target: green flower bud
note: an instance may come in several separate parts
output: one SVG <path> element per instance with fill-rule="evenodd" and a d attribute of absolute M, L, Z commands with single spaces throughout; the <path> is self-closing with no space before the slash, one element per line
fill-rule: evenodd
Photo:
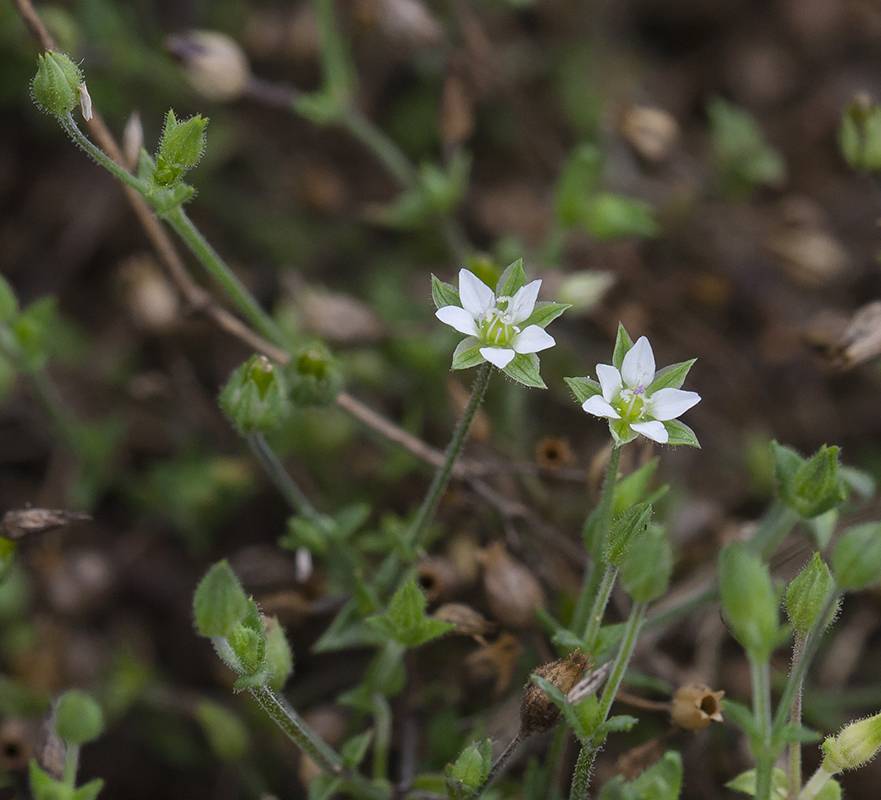
<path fill-rule="evenodd" d="M 274 690 L 280 690 L 290 677 L 294 670 L 293 656 L 283 628 L 279 623 L 276 617 L 264 617 L 263 622 L 265 637 L 265 659 L 268 670 L 267 685 Z"/>
<path fill-rule="evenodd" d="M 843 589 L 850 590 L 862 589 L 881 580 L 881 522 L 863 524 L 847 531 L 837 544 L 833 552 L 832 565 L 839 584 Z"/>
<path fill-rule="evenodd" d="M 463 751 L 454 764 L 447 768 L 447 787 L 451 798 L 455 800 L 466 800 L 474 796 L 477 790 L 487 779 L 491 765 L 491 740 L 473 743 Z"/>
<path fill-rule="evenodd" d="M 240 666 L 236 669 L 244 676 L 260 676 L 260 684 L 265 681 L 265 670 L 261 669 L 264 665 L 266 653 L 266 636 L 262 619 L 257 605 L 250 597 L 247 602 L 247 610 L 244 619 L 233 629 L 228 637 L 228 643 Z"/>
<path fill-rule="evenodd" d="M 268 431 L 282 422 L 290 414 L 290 403 L 288 399 L 287 384 L 282 371 L 264 357 L 255 355 L 236 370 L 222 390 L 219 397 L 219 405 L 238 430 L 244 434 Z"/>
<path fill-rule="evenodd" d="M 833 774 L 862 766 L 872 760 L 881 748 L 881 713 L 847 725 L 834 737 L 827 737 L 822 746 L 825 756 L 822 766 L 825 771 Z"/>
<path fill-rule="evenodd" d="M 179 180 L 186 172 L 197 164 L 201 157 L 205 147 L 205 130 L 208 120 L 198 115 L 180 122 L 176 118 L 173 111 L 169 109 L 156 158 L 156 165 L 151 178 L 155 188 L 169 188 Z"/>
<path fill-rule="evenodd" d="M 846 489 L 838 474 L 838 447 L 823 446 L 809 459 L 804 459 L 794 450 L 774 442 L 772 446 L 776 463 L 776 472 L 780 487 L 779 491 L 781 500 L 800 514 L 803 518 L 810 519 L 826 512 L 840 504 L 846 497 Z"/>
<path fill-rule="evenodd" d="M 720 555 L 719 568 L 722 605 L 732 630 L 753 659 L 765 664 L 785 633 L 778 626 L 778 602 L 767 566 L 756 556 L 749 554 L 740 543 L 726 545 Z"/>
<path fill-rule="evenodd" d="M 644 503 L 640 503 L 631 506 L 613 520 L 606 542 L 604 556 L 606 561 L 616 566 L 621 567 L 625 555 L 634 538 L 646 531 L 652 515 L 652 505 Z"/>
<path fill-rule="evenodd" d="M 342 378 L 337 361 L 326 346 L 317 342 L 306 346 L 289 361 L 285 369 L 285 376 L 288 382 L 291 401 L 298 406 L 317 405 L 327 405 L 332 402 L 342 388 Z"/>
<path fill-rule="evenodd" d="M 222 560 L 212 566 L 198 585 L 194 597 L 194 615 L 199 634 L 206 637 L 229 636 L 248 614 L 249 608 L 248 598 L 226 560 Z"/>
<path fill-rule="evenodd" d="M 655 600 L 666 591 L 672 570 L 673 562 L 673 554 L 665 530 L 657 526 L 651 526 L 644 534 L 636 537 L 624 556 L 621 565 L 621 582 L 624 589 L 634 602 L 646 603 Z"/>
<path fill-rule="evenodd" d="M 50 51 L 38 57 L 38 71 L 32 82 L 32 93 L 35 101 L 42 110 L 60 118 L 66 117 L 80 102 L 80 96 L 77 90 L 84 82 L 83 74 L 77 65 L 66 54 Z"/>
<path fill-rule="evenodd" d="M 863 171 L 873 171 L 881 169 L 881 109 L 868 95 L 860 93 L 853 98 L 843 114 L 839 134 L 839 141 L 845 160 L 855 169 Z"/>
<path fill-rule="evenodd" d="M 814 553 L 810 563 L 790 582 L 785 594 L 785 607 L 793 630 L 801 637 L 806 636 L 816 623 L 830 593 L 834 589 L 835 581 L 828 567 L 820 558 L 819 553 Z"/>
<path fill-rule="evenodd" d="M 195 715 L 214 754 L 221 760 L 227 762 L 240 762 L 247 753 L 249 738 L 247 729 L 242 722 L 239 717 L 220 704 L 210 701 L 202 701 L 197 705 Z"/>
<path fill-rule="evenodd" d="M 78 745 L 92 741 L 98 738 L 103 730 L 103 714 L 99 705 L 85 692 L 75 689 L 66 692 L 61 696 L 55 710 L 55 728 L 58 735 L 67 742 Z"/>

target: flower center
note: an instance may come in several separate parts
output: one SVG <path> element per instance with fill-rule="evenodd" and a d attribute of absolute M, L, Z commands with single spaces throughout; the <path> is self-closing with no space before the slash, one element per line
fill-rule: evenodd
<path fill-rule="evenodd" d="M 520 328 L 513 323 L 513 318 L 507 311 L 507 307 L 511 298 L 502 296 L 497 299 L 495 307 L 486 311 L 478 321 L 479 339 L 492 347 L 509 347 L 515 336 L 520 332 Z"/>
<path fill-rule="evenodd" d="M 644 418 L 646 413 L 645 404 L 645 387 L 640 384 L 635 389 L 625 388 L 621 390 L 619 402 L 616 405 L 616 409 L 623 419 L 629 422 L 636 422 Z"/>

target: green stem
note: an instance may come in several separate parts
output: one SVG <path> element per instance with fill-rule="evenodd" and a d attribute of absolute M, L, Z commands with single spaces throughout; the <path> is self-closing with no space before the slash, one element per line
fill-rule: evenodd
<path fill-rule="evenodd" d="M 376 125 L 353 106 L 347 105 L 340 110 L 339 123 L 349 134 L 375 155 L 402 188 L 408 189 L 416 186 L 418 182 L 418 173 L 404 152 Z"/>
<path fill-rule="evenodd" d="M 799 742 L 792 742 L 789 747 L 789 800 L 794 800 L 801 788 L 802 777 L 801 746 Z M 803 678 L 798 682 L 796 692 L 792 702 L 789 720 L 791 724 L 800 726 L 802 714 L 802 696 Z M 797 635 L 793 645 L 791 669 L 791 673 L 796 671 L 800 660 L 803 654 L 805 641 L 804 637 Z"/>
<path fill-rule="evenodd" d="M 320 46 L 320 54 L 324 76 L 324 83 L 329 95 L 342 104 L 350 101 L 354 91 L 355 77 L 347 51 L 335 19 L 333 0 L 315 0 L 315 8 Z"/>
<path fill-rule="evenodd" d="M 761 739 L 752 743 L 756 760 L 756 800 L 771 800 L 773 769 L 777 754 L 772 746 L 771 737 L 770 669 L 767 661 L 757 661 L 750 657 L 750 664 L 755 722 L 757 731 L 761 733 Z"/>
<path fill-rule="evenodd" d="M 76 776 L 78 768 L 79 760 L 80 745 L 68 742 L 66 745 L 65 758 L 65 764 L 63 778 L 63 782 L 72 789 L 76 784 Z"/>
<path fill-rule="evenodd" d="M 479 797 L 506 766 L 522 742 L 527 738 L 528 735 L 522 728 L 505 749 L 498 757 L 492 766 L 485 781 L 476 790 L 476 797 Z"/>
<path fill-rule="evenodd" d="M 834 773 L 827 772 L 821 764 L 798 796 L 798 800 L 813 800 L 828 781 Z"/>
<path fill-rule="evenodd" d="M 286 335 L 277 324 L 260 306 L 255 299 L 192 223 L 180 205 L 163 214 L 164 218 L 183 240 L 213 278 L 217 281 L 246 318 L 262 336 L 284 349 L 288 344 Z"/>
<path fill-rule="evenodd" d="M 584 632 L 584 643 L 590 653 L 595 648 L 604 616 L 619 570 L 614 564 L 607 564 L 595 593 L 593 602 Z"/>
<path fill-rule="evenodd" d="M 800 519 L 799 514 L 788 506 L 777 500 L 765 515 L 752 537 L 745 545 L 746 551 L 754 555 L 759 555 L 763 560 L 767 560 L 786 535 L 790 532 Z"/>
<path fill-rule="evenodd" d="M 570 800 L 583 800 L 588 797 L 588 793 L 591 775 L 594 761 L 600 749 L 600 745 L 588 741 L 583 744 L 577 760 L 570 791 Z"/>
<path fill-rule="evenodd" d="M 492 366 L 488 363 L 484 363 L 479 368 L 468 404 L 455 429 L 445 454 L 445 460 L 436 473 L 432 483 L 408 533 L 408 545 L 415 549 L 421 545 L 425 532 L 433 517 L 440 500 L 449 482 L 454 465 L 464 445 L 475 415 L 485 395 L 491 374 Z"/>
<path fill-rule="evenodd" d="M 109 171 L 118 179 L 145 196 L 145 188 L 142 182 L 118 164 L 89 140 L 79 129 L 72 115 L 68 114 L 65 118 L 60 118 L 61 125 L 75 143 L 103 167 Z"/>
<path fill-rule="evenodd" d="M 247 441 L 256 458 L 277 488 L 296 512 L 304 516 L 317 525 L 322 526 L 327 522 L 327 518 L 315 508 L 287 471 L 275 453 L 269 446 L 262 433 L 247 434 Z"/>
<path fill-rule="evenodd" d="M 387 778 L 388 772 L 389 753 L 392 730 L 392 713 L 388 700 L 379 693 L 374 693 L 373 700 L 374 736 L 373 741 L 373 780 L 383 780 Z"/>

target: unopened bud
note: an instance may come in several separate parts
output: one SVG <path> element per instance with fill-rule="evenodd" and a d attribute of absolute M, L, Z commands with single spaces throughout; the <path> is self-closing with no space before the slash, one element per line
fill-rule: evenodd
<path fill-rule="evenodd" d="M 263 622 L 266 643 L 265 648 L 265 658 L 268 669 L 267 685 L 274 690 L 280 690 L 290 677 L 293 672 L 293 656 L 283 628 L 276 617 L 263 617 Z"/>
<path fill-rule="evenodd" d="M 707 686 L 700 684 L 688 684 L 679 688 L 673 696 L 670 707 L 671 718 L 676 725 L 686 730 L 699 730 L 709 726 L 712 721 L 723 722 L 719 700 L 725 695 L 724 691 L 713 692 Z"/>
<path fill-rule="evenodd" d="M 84 85 L 83 75 L 78 66 L 65 54 L 52 51 L 48 51 L 38 57 L 38 71 L 32 82 L 32 91 L 34 99 L 41 109 L 60 118 L 66 117 L 80 102 L 79 87 Z"/>
<path fill-rule="evenodd" d="M 282 371 L 263 356 L 254 356 L 236 370 L 222 390 L 219 397 L 219 405 L 240 432 L 247 434 L 257 432 L 264 432 L 280 424 L 289 415 L 290 405 L 287 395 L 287 387 Z"/>
<path fill-rule="evenodd" d="M 785 592 L 785 607 L 793 630 L 801 637 L 806 636 L 816 623 L 830 592 L 834 587 L 835 581 L 828 567 L 820 558 L 819 553 L 814 553 L 810 563 L 790 583 Z"/>
<path fill-rule="evenodd" d="M 337 362 L 328 348 L 321 343 L 316 342 L 305 347 L 288 362 L 285 372 L 290 388 L 290 397 L 293 403 L 303 406 L 316 405 L 326 405 L 332 402 L 342 388 L 342 376 Z"/>
<path fill-rule="evenodd" d="M 100 706 L 86 693 L 80 690 L 73 689 L 66 692 L 61 696 L 55 710 L 55 725 L 56 731 L 61 738 L 72 744 L 82 744 L 92 741 L 100 736 L 103 730 L 103 715 Z"/>
<path fill-rule="evenodd" d="M 557 724 L 562 718 L 562 713 L 543 690 L 536 683 L 529 682 L 524 689 L 520 709 L 521 731 L 525 733 L 541 732 L 548 730 Z M 589 654 L 581 654 L 580 649 L 576 649 L 565 658 L 538 667 L 533 673 L 538 676 L 547 680 L 559 689 L 564 694 L 568 694 L 581 679 L 590 665 Z"/>
<path fill-rule="evenodd" d="M 176 183 L 186 172 L 197 164 L 201 157 L 205 147 L 205 130 L 208 120 L 198 115 L 182 121 L 177 120 L 173 111 L 169 109 L 156 158 L 156 166 L 151 177 L 156 188 L 167 188 Z"/>
<path fill-rule="evenodd" d="M 179 35 L 169 36 L 165 41 L 165 48 L 182 62 L 184 76 L 197 92 L 212 100 L 230 101 L 243 95 L 250 79 L 250 67 L 244 51 L 234 40 L 225 34 L 214 31 L 195 30 Z"/>
<path fill-rule="evenodd" d="M 862 766 L 872 760 L 881 748 L 881 713 L 853 723 L 844 727 L 836 737 L 828 737 L 821 745 L 826 754 L 822 766 L 825 771 L 833 774 Z"/>
<path fill-rule="evenodd" d="M 805 518 L 809 519 L 820 515 L 840 504 L 846 497 L 846 490 L 838 474 L 838 447 L 822 446 L 810 459 L 805 459 L 792 449 L 775 443 L 773 447 L 776 464 L 776 472 L 780 485 L 780 499 Z"/>

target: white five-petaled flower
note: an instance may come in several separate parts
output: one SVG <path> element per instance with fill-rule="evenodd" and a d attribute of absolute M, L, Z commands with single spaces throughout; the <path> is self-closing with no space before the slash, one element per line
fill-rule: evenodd
<path fill-rule="evenodd" d="M 466 268 L 459 271 L 459 294 L 461 306 L 450 305 L 439 308 L 436 313 L 438 319 L 460 332 L 477 338 L 480 345 L 479 352 L 484 359 L 500 369 L 507 367 L 517 354 L 533 354 L 553 346 L 556 340 L 538 325 L 520 326 L 533 314 L 542 280 L 536 280 L 523 286 L 512 297 L 496 296 L 493 290 Z"/>
<path fill-rule="evenodd" d="M 695 392 L 669 387 L 650 390 L 656 376 L 654 355 L 649 340 L 644 336 L 639 338 L 622 359 L 620 370 L 614 366 L 603 364 L 597 365 L 597 374 L 602 393 L 591 396 L 583 402 L 582 407 L 585 411 L 596 416 L 609 419 L 617 439 L 627 439 L 627 429 L 663 444 L 669 441 L 669 432 L 663 423 L 677 418 L 700 401 L 700 396 Z"/>

